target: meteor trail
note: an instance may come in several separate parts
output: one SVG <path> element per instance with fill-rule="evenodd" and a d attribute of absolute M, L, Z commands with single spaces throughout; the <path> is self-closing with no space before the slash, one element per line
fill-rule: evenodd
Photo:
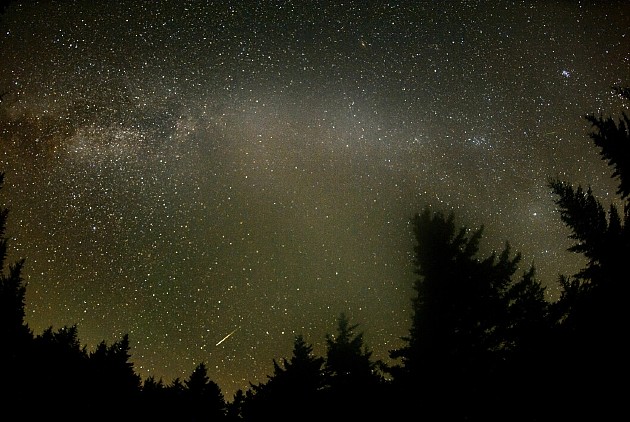
<path fill-rule="evenodd" d="M 217 342 L 215 346 L 217 346 L 224 342 L 226 340 L 237 331 L 240 327 L 240 326 L 238 327 L 228 334 L 218 342 Z"/>

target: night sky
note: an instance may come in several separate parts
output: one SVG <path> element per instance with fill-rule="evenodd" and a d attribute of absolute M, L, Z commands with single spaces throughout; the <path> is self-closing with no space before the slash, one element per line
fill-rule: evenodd
<path fill-rule="evenodd" d="M 557 275 L 574 273 L 584 262 L 565 251 L 571 243 L 546 182 L 551 177 L 591 187 L 604 204 L 614 199 L 616 184 L 588 136 L 590 128 L 583 116 L 589 113 L 618 116 L 625 106 L 610 87 L 630 84 L 630 3 L 626 1 L 415 1 L 411 2 L 171 1 L 76 1 L 12 2 L 0 20 L 0 93 L 0 171 L 6 172 L 0 203 L 9 208 L 10 260 L 25 257 L 26 321 L 35 333 L 77 324 L 80 342 L 90 349 L 103 340 L 110 344 L 129 333 L 135 370 L 143 378 L 186 379 L 198 363 L 205 362 L 226 398 L 273 373 L 272 359 L 290 357 L 295 334 L 302 334 L 320 356 L 325 354 L 325 334 L 334 334 L 341 311 L 356 323 L 375 359 L 386 359 L 410 328 L 414 246 L 409 219 L 428 205 L 437 211 L 454 212 L 458 224 L 474 228 L 485 226 L 482 255 L 502 249 L 505 241 L 524 256 L 519 275 L 533 264 L 552 301 L 557 295 Z"/>

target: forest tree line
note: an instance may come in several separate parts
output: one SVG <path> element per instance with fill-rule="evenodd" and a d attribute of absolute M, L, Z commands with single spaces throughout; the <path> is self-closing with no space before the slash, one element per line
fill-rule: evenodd
<path fill-rule="evenodd" d="M 80 344 L 77 325 L 35 334 L 25 321 L 25 285 L 22 275 L 24 260 L 7 263 L 8 239 L 6 232 L 8 209 L 0 208 L 0 378 L 3 388 L 0 414 L 30 420 L 41 417 L 77 420 L 215 421 L 226 420 L 320 420 L 324 418 L 399 420 L 415 417 L 427 420 L 482 421 L 520 421 L 601 419 L 622 413 L 626 399 L 620 386 L 627 381 L 627 296 L 629 278 L 626 259 L 630 259 L 630 119 L 624 111 L 618 118 L 589 115 L 585 118 L 591 125 L 590 140 L 597 146 L 619 187 L 615 194 L 624 208 L 605 207 L 589 187 L 574 186 L 568 181 L 549 179 L 548 186 L 554 193 L 562 221 L 569 229 L 574 243 L 569 250 L 584 256 L 588 262 L 576 275 L 559 275 L 560 298 L 550 303 L 532 267 L 520 273 L 521 256 L 506 243 L 502 251 L 481 257 L 478 251 L 484 230 L 456 226 L 455 216 L 426 208 L 413 216 L 415 277 L 410 326 L 401 348 L 389 351 L 395 365 L 374 360 L 357 325 L 341 313 L 335 334 L 326 336 L 326 356 L 317 356 L 301 334 L 295 337 L 291 357 L 273 360 L 273 371 L 266 380 L 238 391 L 232 399 L 226 399 L 217 384 L 209 378 L 205 364 L 200 362 L 186 379 L 166 383 L 151 376 L 143 380 L 136 374 L 131 359 L 128 334 L 109 346 L 104 340 L 92 352 Z M 630 101 L 630 88 L 616 88 L 617 94 Z M 0 174 L 0 189 L 5 175 Z"/>

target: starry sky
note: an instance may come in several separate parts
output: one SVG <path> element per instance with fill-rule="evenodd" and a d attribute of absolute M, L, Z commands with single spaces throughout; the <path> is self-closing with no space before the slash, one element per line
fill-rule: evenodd
<path fill-rule="evenodd" d="M 519 274 L 533 264 L 552 301 L 557 295 L 557 275 L 574 273 L 584 262 L 565 251 L 571 243 L 546 182 L 550 177 L 588 186 L 606 203 L 613 201 L 616 183 L 589 138 L 585 113 L 617 116 L 625 106 L 610 87 L 630 84 L 630 3 L 623 1 L 369 1 L 329 2 L 307 1 L 60 1 L 12 1 L 0 19 L 0 124 L 0 170 L 6 173 L 0 200 L 9 212 L 10 259 L 25 258 L 26 320 L 34 332 L 78 324 L 80 342 L 90 349 L 103 340 L 110 344 L 126 333 L 130 336 L 132 360 L 141 378 L 184 379 L 203 361 L 226 398 L 273 373 L 272 359 L 290 357 L 295 334 L 302 334 L 320 356 L 325 354 L 325 334 L 334 334 L 341 311 L 356 323 L 375 359 L 385 359 L 409 330 L 413 283 L 411 217 L 425 207 L 455 213 L 457 224 L 485 228 L 481 254 L 502 249 L 506 240 L 524 256 Z"/>

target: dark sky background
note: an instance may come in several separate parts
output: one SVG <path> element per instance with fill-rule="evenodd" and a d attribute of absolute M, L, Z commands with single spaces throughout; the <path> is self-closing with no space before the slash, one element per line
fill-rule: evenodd
<path fill-rule="evenodd" d="M 91 349 L 103 339 L 110 344 L 128 332 L 136 371 L 144 378 L 185 379 L 202 360 L 227 398 L 272 373 L 272 358 L 290 357 L 294 336 L 301 333 L 319 355 L 325 354 L 325 335 L 335 333 L 337 317 L 345 311 L 377 358 L 383 360 L 409 330 L 413 279 L 411 217 L 428 205 L 437 211 L 454 212 L 458 224 L 476 228 L 484 224 L 483 255 L 502 248 L 505 240 L 524 256 L 519 274 L 533 264 L 553 301 L 558 274 L 573 274 L 584 262 L 566 252 L 569 232 L 560 220 L 547 181 L 551 176 L 588 186 L 606 203 L 614 199 L 616 184 L 589 138 L 585 113 L 617 116 L 625 107 L 610 87 L 630 84 L 630 3 L 626 1 L 418 1 L 408 2 L 174 1 L 76 1 L 12 2 L 0 20 L 0 92 L 0 170 L 6 173 L 1 202 L 9 208 L 10 259 L 26 258 L 26 320 L 37 335 L 50 326 L 78 325 L 80 341 Z"/>

